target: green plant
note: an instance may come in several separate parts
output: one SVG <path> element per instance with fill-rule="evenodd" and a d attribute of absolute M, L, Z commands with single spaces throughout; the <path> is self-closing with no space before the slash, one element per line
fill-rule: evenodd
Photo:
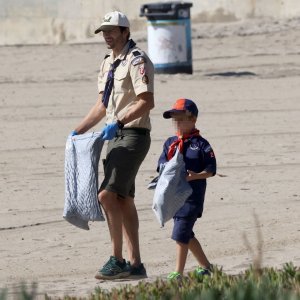
<path fill-rule="evenodd" d="M 286 263 L 280 271 L 274 268 L 261 268 L 258 273 L 256 267 L 252 266 L 242 274 L 236 275 L 228 275 L 223 272 L 221 268 L 214 267 L 211 276 L 196 277 L 194 273 L 190 273 L 185 277 L 181 283 L 175 282 L 169 282 L 162 279 L 158 279 L 153 282 L 139 282 L 136 286 L 128 285 L 110 290 L 105 290 L 100 288 L 96 288 L 94 293 L 84 298 L 80 298 L 65 296 L 63 300 L 76 300 L 80 299 L 99 300 L 192 300 L 288 300 L 300 300 L 300 269 L 296 267 L 291 263 Z M 24 283 L 19 290 L 19 294 L 17 299 L 23 300 L 36 299 L 37 284 L 33 284 L 29 292 Z M 7 290 L 0 290 L 0 300 L 7 300 Z M 46 295 L 45 300 L 49 300 L 52 298 Z"/>

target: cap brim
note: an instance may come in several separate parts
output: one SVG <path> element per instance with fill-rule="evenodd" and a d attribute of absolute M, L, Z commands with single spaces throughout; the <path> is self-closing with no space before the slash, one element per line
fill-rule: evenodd
<path fill-rule="evenodd" d="M 183 112 L 186 110 L 179 110 L 173 109 L 171 110 L 166 111 L 163 113 L 163 117 L 166 119 L 172 118 L 171 114 L 174 113 Z"/>
<path fill-rule="evenodd" d="M 101 32 L 101 27 L 99 27 L 99 28 L 95 30 L 94 34 L 99 34 L 97 33 Z"/>
<path fill-rule="evenodd" d="M 94 33 L 97 34 L 102 31 L 108 30 L 112 30 L 114 27 L 118 27 L 114 25 L 102 25 L 97 29 L 96 29 Z"/>
<path fill-rule="evenodd" d="M 163 117 L 166 119 L 172 118 L 172 114 L 177 113 L 184 113 L 185 111 L 186 115 L 190 116 L 194 115 L 193 116 L 197 117 L 197 115 L 193 114 L 189 111 L 184 109 L 182 110 L 173 109 L 171 110 L 166 111 L 163 113 Z"/>

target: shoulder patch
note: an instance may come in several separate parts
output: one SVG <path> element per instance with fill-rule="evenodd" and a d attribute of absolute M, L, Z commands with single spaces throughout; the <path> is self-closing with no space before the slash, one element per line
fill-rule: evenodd
<path fill-rule="evenodd" d="M 212 151 L 212 149 L 210 145 L 208 145 L 204 148 L 204 152 L 208 153 Z"/>
<path fill-rule="evenodd" d="M 135 57 L 131 62 L 132 65 L 134 66 L 144 63 L 146 63 L 146 59 L 145 57 L 140 55 L 140 56 Z"/>
<path fill-rule="evenodd" d="M 139 51 L 137 50 L 136 50 L 131 53 L 135 56 L 139 56 L 143 54 Z"/>

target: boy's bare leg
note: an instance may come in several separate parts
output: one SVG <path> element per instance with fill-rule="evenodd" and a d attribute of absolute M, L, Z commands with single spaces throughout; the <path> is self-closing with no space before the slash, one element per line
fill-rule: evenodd
<path fill-rule="evenodd" d="M 118 201 L 120 205 L 123 216 L 122 227 L 127 247 L 128 258 L 132 266 L 139 266 L 141 263 L 139 244 L 139 223 L 137 211 L 134 202 L 134 198 L 130 197 L 120 198 L 119 197 Z"/>
<path fill-rule="evenodd" d="M 201 266 L 205 268 L 209 268 L 210 267 L 210 263 L 207 258 L 198 240 L 194 236 L 189 242 L 188 247 L 190 251 L 191 251 L 198 262 Z"/>
<path fill-rule="evenodd" d="M 181 273 L 179 274 L 183 275 L 183 273 L 186 261 L 187 255 L 189 249 L 189 245 L 184 243 L 176 242 L 177 246 L 176 248 L 177 252 L 176 269 L 175 271 Z"/>
<path fill-rule="evenodd" d="M 117 198 L 117 194 L 106 190 L 104 190 L 99 193 L 98 198 L 101 203 L 106 215 L 112 243 L 112 255 L 116 257 L 121 262 L 123 258 L 122 253 L 122 245 L 123 241 L 122 236 L 122 212 L 121 207 Z"/>

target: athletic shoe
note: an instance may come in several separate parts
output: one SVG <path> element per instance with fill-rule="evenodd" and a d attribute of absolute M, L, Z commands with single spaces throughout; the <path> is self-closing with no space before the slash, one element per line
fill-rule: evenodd
<path fill-rule="evenodd" d="M 124 258 L 122 263 L 116 257 L 112 256 L 111 256 L 107 263 L 96 273 L 95 278 L 98 279 L 110 280 L 124 278 L 129 276 L 131 272 L 130 271 L 126 262 Z"/>
<path fill-rule="evenodd" d="M 201 275 L 202 277 L 205 276 L 210 275 L 211 273 L 211 272 L 210 268 L 205 268 L 198 266 L 194 272 L 195 272 L 196 276 L 200 277 Z"/>
<path fill-rule="evenodd" d="M 147 273 L 145 268 L 142 262 L 138 267 L 131 266 L 130 262 L 128 260 L 127 265 L 130 270 L 130 278 L 137 279 L 147 278 Z"/>
<path fill-rule="evenodd" d="M 182 275 L 178 272 L 175 271 L 175 272 L 168 273 L 170 274 L 167 276 L 168 281 L 180 281 L 178 282 L 182 281 Z"/>

